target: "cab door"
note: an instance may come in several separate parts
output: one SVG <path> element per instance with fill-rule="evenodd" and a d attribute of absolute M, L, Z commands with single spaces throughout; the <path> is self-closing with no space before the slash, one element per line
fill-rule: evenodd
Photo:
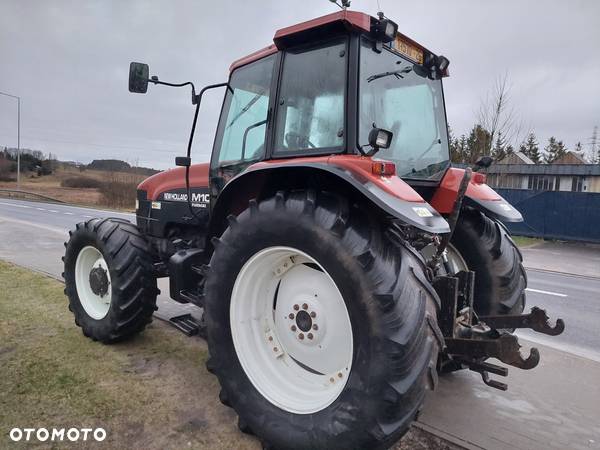
<path fill-rule="evenodd" d="M 210 167 L 210 190 L 213 204 L 216 198 L 227 182 L 255 162 L 263 160 L 271 127 L 271 97 L 273 74 L 278 55 L 275 54 L 236 69 L 231 75 L 229 82 L 232 90 L 227 89 L 216 134 Z"/>

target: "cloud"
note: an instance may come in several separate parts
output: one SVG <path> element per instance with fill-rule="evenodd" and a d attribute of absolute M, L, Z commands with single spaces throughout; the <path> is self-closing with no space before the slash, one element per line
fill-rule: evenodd
<path fill-rule="evenodd" d="M 22 96 L 22 145 L 58 154 L 61 159 L 87 161 L 96 158 L 120 158 L 159 168 L 171 167 L 175 156 L 184 154 L 193 112 L 188 91 L 152 86 L 148 95 L 134 95 L 127 92 L 128 63 L 133 60 L 149 62 L 152 73 L 170 81 L 194 81 L 197 86 L 226 80 L 230 62 L 270 43 L 276 29 L 334 11 L 336 7 L 326 0 L 284 1 L 280 0 L 199 2 L 195 1 L 40 1 L 3 0 L 0 18 L 0 90 Z M 498 75 L 508 72 L 513 87 L 513 105 L 542 141 L 554 134 L 571 146 L 580 140 L 585 143 L 595 125 L 600 125 L 600 61 L 595 57 L 600 36 L 600 3 L 593 1 L 505 1 L 496 3 L 471 1 L 401 2 L 378 0 L 386 15 L 399 22 L 400 30 L 432 50 L 450 57 L 451 78 L 445 79 L 445 93 L 449 120 L 456 134 L 466 133 L 474 121 L 479 103 Z M 209 159 L 223 92 L 207 94 L 200 116 L 194 151 L 195 161 Z M 0 145 L 16 145 L 16 102 L 0 96 Z M 353 7 L 375 15 L 377 0 L 355 1 Z"/>

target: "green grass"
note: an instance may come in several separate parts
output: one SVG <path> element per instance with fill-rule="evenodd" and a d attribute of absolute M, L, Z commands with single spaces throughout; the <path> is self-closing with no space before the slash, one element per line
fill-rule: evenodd
<path fill-rule="evenodd" d="M 106 346 L 87 339 L 75 325 L 60 282 L 0 261 L 0 390 L 0 448 L 71 448 L 124 449 L 129 448 L 162 449 L 260 449 L 258 441 L 237 431 L 237 416 L 232 410 L 221 405 L 218 399 L 218 382 L 204 367 L 207 354 L 205 341 L 190 339 L 162 322 L 156 321 L 144 332 L 129 342 L 111 346 Z M 72 443 L 68 441 L 38 444 L 15 443 L 9 440 L 8 435 L 12 427 L 27 428 L 104 428 L 108 434 L 104 443 Z M 395 450 L 455 449 L 456 447 L 416 428 L 408 433 Z"/>
<path fill-rule="evenodd" d="M 99 448 L 258 448 L 257 442 L 238 432 L 233 414 L 218 402 L 218 388 L 216 378 L 206 372 L 204 365 L 207 355 L 206 344 L 198 339 L 190 339 L 163 323 L 155 321 L 145 332 L 126 343 L 110 346 L 99 344 L 84 337 L 68 310 L 62 284 L 47 277 L 24 270 L 0 261 L 0 395 L 0 448 L 14 448 L 20 446 L 8 440 L 8 433 L 14 427 L 90 427 L 101 426 L 107 430 L 107 438 Z M 68 442 L 54 444 L 63 449 Z"/>
<path fill-rule="evenodd" d="M 512 236 L 513 241 L 514 240 L 518 247 L 527 247 L 543 242 L 543 240 L 538 238 L 534 238 L 522 236 Z"/>

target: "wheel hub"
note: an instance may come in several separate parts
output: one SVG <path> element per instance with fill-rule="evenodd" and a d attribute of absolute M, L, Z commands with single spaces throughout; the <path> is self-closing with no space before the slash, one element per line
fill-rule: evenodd
<path fill-rule="evenodd" d="M 312 300 L 305 299 L 304 303 L 294 303 L 292 309 L 285 321 L 290 325 L 286 325 L 291 333 L 295 338 L 297 343 L 305 344 L 317 344 L 324 336 L 325 326 L 325 317 L 318 304 L 318 298 L 316 294 Z"/>
<path fill-rule="evenodd" d="M 94 294 L 103 297 L 108 293 L 109 282 L 107 274 L 107 271 L 100 266 L 94 268 L 90 271 L 89 280 L 91 289 Z"/>
<path fill-rule="evenodd" d="M 301 310 L 303 311 L 299 311 L 295 318 L 297 326 L 301 331 L 306 332 L 312 329 L 312 321 L 311 317 L 307 311 Z"/>

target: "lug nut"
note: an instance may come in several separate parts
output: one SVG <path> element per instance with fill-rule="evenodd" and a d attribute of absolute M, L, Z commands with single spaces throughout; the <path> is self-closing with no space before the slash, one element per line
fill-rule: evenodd
<path fill-rule="evenodd" d="M 269 341 L 273 341 L 273 337 L 271 336 L 269 336 L 268 339 Z"/>
<path fill-rule="evenodd" d="M 312 311 L 310 314 L 311 317 L 314 318 L 316 317 L 316 312 Z"/>
<path fill-rule="evenodd" d="M 302 306 L 302 307 L 304 310 L 308 309 L 308 306 L 305 302 Z"/>
<path fill-rule="evenodd" d="M 294 319 L 294 314 L 292 313 L 290 313 L 288 317 L 291 319 Z"/>
<path fill-rule="evenodd" d="M 295 304 L 293 307 L 294 310 L 298 311 L 299 309 L 299 305 Z"/>
<path fill-rule="evenodd" d="M 278 352 L 279 351 L 277 347 L 274 347 L 273 350 L 274 352 Z"/>
<path fill-rule="evenodd" d="M 332 376 L 329 381 L 332 383 L 334 383 L 335 380 Z"/>
<path fill-rule="evenodd" d="M 340 372 L 338 372 L 338 377 L 341 378 L 343 377 L 343 374 Z"/>
<path fill-rule="evenodd" d="M 308 339 L 312 340 L 313 339 L 313 335 L 312 333 L 308 333 L 307 335 Z"/>
<path fill-rule="evenodd" d="M 294 333 L 297 329 L 298 328 L 294 325 L 293 326 L 292 324 L 291 329 Z"/>
<path fill-rule="evenodd" d="M 300 340 L 303 340 L 304 338 L 304 334 L 302 333 L 301 332 L 298 336 Z"/>
<path fill-rule="evenodd" d="M 312 328 L 314 329 L 312 330 L 316 330 L 314 331 L 318 330 L 318 326 L 317 324 L 313 324 Z"/>

